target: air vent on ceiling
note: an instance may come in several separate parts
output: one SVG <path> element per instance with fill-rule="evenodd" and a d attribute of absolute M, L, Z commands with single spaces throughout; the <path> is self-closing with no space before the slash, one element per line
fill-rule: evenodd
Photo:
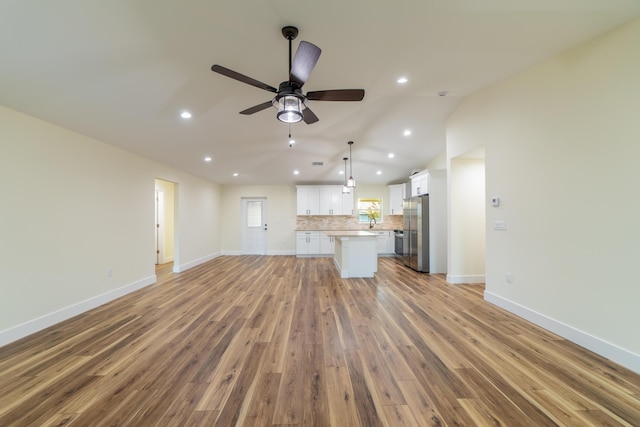
<path fill-rule="evenodd" d="M 312 166 L 323 166 L 324 164 L 324 162 L 317 161 L 313 161 L 315 162 L 312 162 Z"/>

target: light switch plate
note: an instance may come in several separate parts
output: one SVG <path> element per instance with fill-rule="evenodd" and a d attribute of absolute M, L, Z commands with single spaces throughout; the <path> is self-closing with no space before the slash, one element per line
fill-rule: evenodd
<path fill-rule="evenodd" d="M 497 220 L 493 221 L 493 226 L 494 230 L 502 231 L 506 231 L 507 227 L 506 225 L 506 221 L 502 220 Z"/>

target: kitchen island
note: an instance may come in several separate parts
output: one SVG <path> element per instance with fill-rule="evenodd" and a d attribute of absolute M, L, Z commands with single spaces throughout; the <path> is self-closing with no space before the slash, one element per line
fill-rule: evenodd
<path fill-rule="evenodd" d="M 377 235 L 373 233 L 365 231 L 325 231 L 326 235 L 335 238 L 335 248 L 334 261 L 341 278 L 348 278 L 361 277 L 372 278 L 377 270 Z"/>

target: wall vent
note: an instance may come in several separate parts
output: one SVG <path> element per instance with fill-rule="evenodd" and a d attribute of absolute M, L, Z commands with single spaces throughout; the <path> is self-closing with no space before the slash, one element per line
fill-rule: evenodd
<path fill-rule="evenodd" d="M 318 161 L 314 161 L 313 163 L 312 161 L 312 166 L 323 166 L 324 164 L 324 162 Z"/>

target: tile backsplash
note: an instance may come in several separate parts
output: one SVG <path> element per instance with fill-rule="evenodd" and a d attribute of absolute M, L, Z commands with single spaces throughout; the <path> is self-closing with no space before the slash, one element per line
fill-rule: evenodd
<path fill-rule="evenodd" d="M 297 216 L 297 221 L 296 230 L 370 230 L 369 223 L 359 223 L 355 216 L 322 216 Z M 384 217 L 383 222 L 375 224 L 372 230 L 394 230 L 403 228 L 403 215 L 389 215 Z"/>

